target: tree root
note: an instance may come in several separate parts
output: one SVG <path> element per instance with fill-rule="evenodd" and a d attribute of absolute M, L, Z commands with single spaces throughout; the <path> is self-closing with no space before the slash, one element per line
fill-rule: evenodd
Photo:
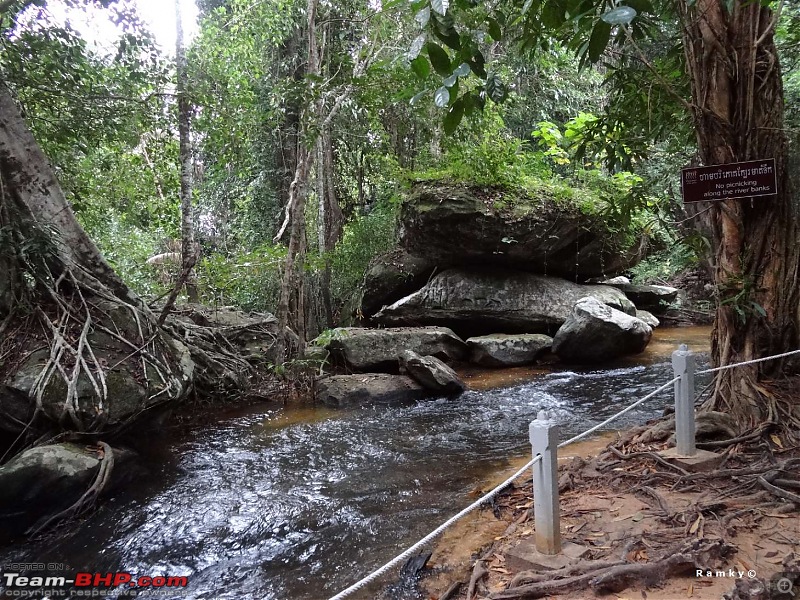
<path fill-rule="evenodd" d="M 648 585 L 655 585 L 667 577 L 678 575 L 697 569 L 707 570 L 712 563 L 731 554 L 735 549 L 721 541 L 697 540 L 684 545 L 675 552 L 653 563 L 638 563 L 609 565 L 607 560 L 598 563 L 586 562 L 584 573 L 556 580 L 556 571 L 544 574 L 547 579 L 511 588 L 490 595 L 491 600 L 515 600 L 532 599 L 591 587 L 597 593 L 620 592 L 639 580 Z"/>
<path fill-rule="evenodd" d="M 470 579 L 467 592 L 467 600 L 474 600 L 476 589 L 478 583 L 484 576 L 488 574 L 488 570 L 486 568 L 483 560 L 478 560 L 475 564 Z"/>
<path fill-rule="evenodd" d="M 92 484 L 81 497 L 68 508 L 39 522 L 27 531 L 27 535 L 35 535 L 46 530 L 56 523 L 79 515 L 89 510 L 94 504 L 97 498 L 108 485 L 114 465 L 114 454 L 112 448 L 104 442 L 99 441 L 98 445 L 103 452 L 97 474 Z"/>

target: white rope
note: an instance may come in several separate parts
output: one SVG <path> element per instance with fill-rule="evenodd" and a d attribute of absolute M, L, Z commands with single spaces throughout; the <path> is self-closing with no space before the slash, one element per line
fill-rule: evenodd
<path fill-rule="evenodd" d="M 800 349 L 780 354 L 746 361 L 703 370 L 695 372 L 696 375 L 712 373 L 737 367 L 752 364 L 758 363 L 797 354 L 800 353 Z"/>
<path fill-rule="evenodd" d="M 680 377 L 676 377 L 655 390 L 616 414 L 595 426 L 582 433 L 575 436 L 559 444 L 557 448 L 561 448 L 580 440 L 615 420 L 656 395 L 680 379 Z"/>
<path fill-rule="evenodd" d="M 440 534 L 451 525 L 480 506 L 487 501 L 491 499 L 507 486 L 523 474 L 537 462 L 542 459 L 540 454 L 538 456 L 519 469 L 516 473 L 442 524 L 412 546 L 370 574 L 341 592 L 330 598 L 330 600 L 341 600 L 370 583 L 395 566 L 411 557 L 417 551 Z M 586 431 L 557 445 L 561 448 L 582 439 L 620 417 L 667 388 L 681 377 L 676 377 L 644 397 L 602 422 Z"/>
<path fill-rule="evenodd" d="M 521 468 L 512 476 L 483 496 L 449 519 L 416 543 L 372 573 L 329 599 L 332 600 L 340 600 L 344 598 L 373 581 L 398 564 L 408 559 L 422 547 L 436 537 L 451 525 L 487 501 L 491 499 L 509 484 L 519 477 L 541 459 L 541 454 Z"/>

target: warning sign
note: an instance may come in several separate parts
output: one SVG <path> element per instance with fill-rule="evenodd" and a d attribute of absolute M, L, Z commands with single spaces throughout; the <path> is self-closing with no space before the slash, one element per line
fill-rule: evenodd
<path fill-rule="evenodd" d="M 703 167 L 682 169 L 681 186 L 684 203 L 708 201 L 725 200 L 758 196 L 773 195 L 777 193 L 775 158 Z"/>

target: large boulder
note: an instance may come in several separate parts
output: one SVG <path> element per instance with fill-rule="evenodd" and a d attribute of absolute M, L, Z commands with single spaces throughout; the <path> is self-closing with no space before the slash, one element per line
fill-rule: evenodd
<path fill-rule="evenodd" d="M 458 394 L 465 390 L 466 386 L 454 370 L 437 358 L 430 356 L 422 356 L 410 350 L 406 350 L 401 353 L 399 358 L 401 367 L 408 375 L 426 388 L 436 392 L 448 394 Z"/>
<path fill-rule="evenodd" d="M 574 206 L 556 201 L 552 192 L 543 189 L 534 197 L 496 187 L 472 186 L 439 182 L 422 182 L 415 185 L 401 212 L 400 243 L 410 254 L 425 258 L 442 268 L 467 264 L 487 264 L 512 267 L 528 271 L 583 280 L 592 277 L 613 275 L 631 267 L 641 259 L 646 242 L 644 237 L 629 241 L 613 231 L 601 216 L 583 214 Z"/>
<path fill-rule="evenodd" d="M 419 399 L 432 395 L 431 391 L 410 377 L 402 375 L 380 374 L 369 373 L 353 375 L 336 375 L 327 377 L 316 382 L 316 399 L 327 406 L 339 408 L 378 402 L 384 403 Z"/>
<path fill-rule="evenodd" d="M 417 325 L 436 325 L 448 327 L 465 337 L 499 333 L 539 333 L 554 334 L 570 314 L 576 301 L 585 296 L 591 296 L 606 304 L 630 314 L 635 314 L 635 307 L 622 292 L 612 287 L 597 285 L 583 285 L 564 280 L 519 271 L 498 269 L 469 270 L 463 269 L 450 269 L 437 275 L 422 289 L 386 307 L 373 317 L 375 321 L 386 326 Z"/>
<path fill-rule="evenodd" d="M 592 297 L 581 298 L 575 305 L 573 312 L 557 332 L 553 340 L 552 352 L 566 362 L 586 364 L 604 362 L 623 356 L 643 352 L 652 335 L 652 329 L 641 320 L 614 309 Z"/>
<path fill-rule="evenodd" d="M 553 338 L 543 334 L 493 334 L 491 335 L 472 337 L 466 340 L 467 345 L 471 348 L 470 362 L 481 366 L 492 367 L 513 367 L 531 364 L 552 346 Z"/>
<path fill-rule="evenodd" d="M 371 315 L 378 311 L 383 305 L 391 303 L 409 294 L 423 286 L 436 265 L 426 258 L 412 255 L 400 247 L 390 252 L 374 259 L 366 273 L 362 288 L 361 309 L 362 315 L 367 316 Z"/>
<path fill-rule="evenodd" d="M 424 356 L 433 356 L 447 362 L 464 360 L 469 352 L 464 341 L 451 330 L 443 327 L 400 327 L 383 329 L 349 328 L 339 328 L 334 331 L 332 336 L 325 346 L 334 362 L 338 363 L 353 371 L 370 372 L 396 372 L 398 368 L 398 359 L 403 350 L 410 350 Z"/>
<path fill-rule="evenodd" d="M 676 300 L 679 290 L 673 287 L 657 285 L 647 285 L 627 283 L 617 283 L 612 280 L 603 283 L 612 286 L 620 290 L 635 304 L 637 308 L 653 312 L 657 314 L 663 313 L 671 302 Z"/>
<path fill-rule="evenodd" d="M 644 322 L 652 328 L 660 327 L 660 320 L 651 313 L 649 311 L 636 309 L 636 317 Z"/>
<path fill-rule="evenodd" d="M 92 484 L 98 472 L 101 460 L 98 451 L 82 445 L 66 443 L 35 447 L 24 451 L 0 468 L 0 539 L 6 540 L 21 534 L 39 520 L 67 509 L 81 497 Z M 119 465 L 119 458 L 131 459 L 131 453 L 115 451 L 115 464 Z M 116 468 L 111 474 L 116 478 Z"/>

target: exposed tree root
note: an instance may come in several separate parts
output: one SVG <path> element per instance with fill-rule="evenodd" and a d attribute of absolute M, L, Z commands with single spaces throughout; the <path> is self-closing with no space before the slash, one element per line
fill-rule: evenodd
<path fill-rule="evenodd" d="M 112 448 L 101 440 L 98 444 L 102 453 L 97 474 L 92 484 L 80 498 L 65 510 L 41 520 L 27 531 L 26 535 L 35 535 L 48 529 L 52 526 L 62 521 L 79 515 L 89 510 L 94 504 L 99 495 L 105 490 L 109 483 L 114 465 L 114 454 Z"/>
<path fill-rule="evenodd" d="M 695 569 L 708 569 L 709 565 L 733 552 L 733 547 L 720 541 L 696 540 L 657 561 L 650 563 L 619 564 L 619 561 L 586 561 L 556 572 L 550 572 L 545 575 L 546 579 L 508 589 L 491 595 L 491 600 L 518 600 L 540 598 L 554 594 L 559 594 L 589 587 L 598 593 L 619 592 L 638 582 L 643 582 L 648 585 L 654 585 L 666 578 L 688 572 Z M 563 572 L 580 573 L 567 577 L 559 578 Z"/>

